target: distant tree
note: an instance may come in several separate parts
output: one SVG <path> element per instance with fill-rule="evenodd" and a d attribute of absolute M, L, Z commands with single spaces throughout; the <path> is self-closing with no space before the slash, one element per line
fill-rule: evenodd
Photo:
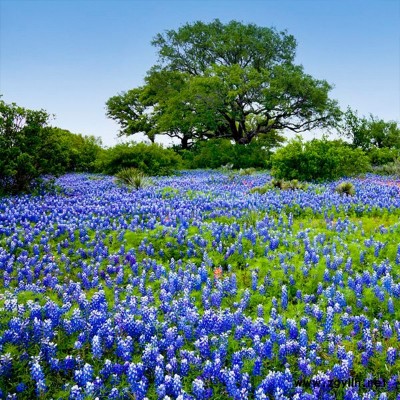
<path fill-rule="evenodd" d="M 259 27 L 253 24 L 245 25 L 235 21 L 223 25 L 218 19 L 208 24 L 197 22 L 157 35 L 152 44 L 158 48 L 160 63 L 149 70 L 145 80 L 145 85 L 113 97 L 107 103 L 107 115 L 121 124 L 121 134 L 129 135 L 144 131 L 151 139 L 156 134 L 164 134 L 181 139 L 183 147 L 196 140 L 210 138 L 231 138 L 237 143 L 246 144 L 259 135 L 285 129 L 301 132 L 316 128 L 322 128 L 335 125 L 340 115 L 336 101 L 329 99 L 328 95 L 332 87 L 325 80 L 318 80 L 304 73 L 303 68 L 294 64 L 296 42 L 292 35 L 269 28 Z"/>
<path fill-rule="evenodd" d="M 393 121 L 385 121 L 374 116 L 372 114 L 368 117 L 359 117 L 357 111 L 348 108 L 344 115 L 343 122 L 340 130 L 341 134 L 349 139 L 354 147 L 358 147 L 367 151 L 378 148 L 400 149 L 400 128 L 397 122 Z"/>

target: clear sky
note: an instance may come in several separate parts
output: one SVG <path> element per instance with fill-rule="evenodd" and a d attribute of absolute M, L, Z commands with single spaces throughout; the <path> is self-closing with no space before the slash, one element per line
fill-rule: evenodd
<path fill-rule="evenodd" d="M 169 29 L 176 29 L 187 22 L 201 20 L 206 22 L 218 18 L 223 22 L 233 20 L 286 30 L 296 38 L 298 44 L 296 61 L 304 66 L 306 72 L 335 86 L 331 96 L 337 99 L 344 110 L 349 105 L 363 115 L 373 114 L 386 120 L 400 120 L 400 1 L 396 0 L 275 0 L 103 0 L 28 0 L 0 0 L 0 92 L 5 100 L 32 109 L 44 109 L 57 117 L 52 124 L 76 133 L 99 136 L 107 146 L 117 143 L 118 125 L 105 117 L 105 103 L 109 97 L 142 84 L 146 71 L 157 62 L 156 49 L 149 44 L 156 34 Z"/>

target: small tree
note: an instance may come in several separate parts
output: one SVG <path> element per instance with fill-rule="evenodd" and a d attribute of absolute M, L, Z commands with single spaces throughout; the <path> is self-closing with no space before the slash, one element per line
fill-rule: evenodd
<path fill-rule="evenodd" d="M 341 134 L 351 140 L 353 147 L 358 147 L 366 151 L 372 150 L 376 148 L 380 149 L 384 148 L 393 149 L 400 149 L 400 129 L 397 122 L 393 121 L 385 121 L 376 117 L 371 114 L 368 118 L 358 116 L 357 111 L 353 111 L 350 107 L 344 114 L 341 128 L 340 130 Z"/>
<path fill-rule="evenodd" d="M 57 158 L 53 151 L 53 136 L 49 130 L 44 129 L 49 119 L 49 115 L 44 110 L 36 111 L 26 109 L 18 106 L 14 103 L 10 104 L 6 104 L 3 100 L 0 100 L 0 181 L 3 193 L 17 193 L 29 190 L 34 182 L 44 173 L 57 172 L 58 163 Z"/>

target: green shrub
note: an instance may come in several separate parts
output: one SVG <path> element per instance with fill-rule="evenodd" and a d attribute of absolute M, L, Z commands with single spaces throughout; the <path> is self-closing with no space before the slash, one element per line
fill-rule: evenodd
<path fill-rule="evenodd" d="M 56 176 L 71 171 L 94 172 L 96 159 L 102 150 L 100 139 L 90 136 L 85 136 L 74 134 L 66 130 L 48 125 L 50 117 L 45 110 L 38 111 L 26 109 L 15 104 L 7 104 L 0 99 L 0 194 L 15 194 L 23 192 L 42 193 L 50 189 L 48 179 L 43 179 L 43 176 L 50 175 Z"/>
<path fill-rule="evenodd" d="M 399 150 L 395 149 L 385 148 L 372 148 L 368 153 L 368 157 L 372 166 L 379 166 L 392 163 L 398 158 L 400 154 Z"/>
<path fill-rule="evenodd" d="M 56 175 L 63 174 L 66 170 L 64 162 L 64 150 L 57 136 L 52 129 L 47 126 L 50 116 L 43 110 L 38 111 L 26 109 L 15 104 L 7 104 L 0 99 L 0 194 L 15 194 L 23 192 L 29 192 L 37 188 L 43 175 Z"/>
<path fill-rule="evenodd" d="M 158 144 L 132 143 L 126 144 L 119 144 L 105 151 L 101 158 L 99 168 L 100 172 L 113 175 L 126 168 L 134 168 L 138 169 L 148 176 L 167 175 L 171 175 L 176 170 L 182 168 L 182 157 L 171 149 L 166 149 Z"/>
<path fill-rule="evenodd" d="M 229 164 L 223 165 L 222 164 L 221 169 L 223 172 L 227 172 L 232 170 L 233 168 L 233 164 L 231 163 L 227 163 Z"/>
<path fill-rule="evenodd" d="M 305 190 L 307 187 L 308 186 L 304 183 L 300 182 L 296 179 L 289 181 L 284 181 L 282 187 L 283 190 Z"/>
<path fill-rule="evenodd" d="M 239 175 L 243 176 L 250 175 L 254 174 L 256 171 L 256 169 L 251 167 L 249 168 L 242 169 L 242 167 L 239 171 Z"/>
<path fill-rule="evenodd" d="M 232 164 L 234 167 L 234 159 L 233 144 L 229 140 L 221 139 L 215 139 L 217 140 L 212 140 L 201 142 L 196 143 L 192 150 L 194 155 L 191 165 L 189 167 L 194 169 L 201 168 L 209 168 L 216 169 L 226 165 Z"/>
<path fill-rule="evenodd" d="M 284 184 L 284 180 L 282 179 L 272 179 L 272 180 L 270 184 L 271 186 L 275 188 L 282 189 Z"/>
<path fill-rule="evenodd" d="M 347 195 L 352 196 L 355 194 L 355 190 L 354 185 L 350 182 L 345 182 L 338 184 L 335 190 L 336 190 L 336 192 L 342 195 L 346 194 Z"/>
<path fill-rule="evenodd" d="M 250 193 L 255 193 L 264 194 L 270 190 L 274 189 L 273 188 L 270 184 L 268 184 L 261 187 L 255 187 L 251 189 L 250 188 Z"/>
<path fill-rule="evenodd" d="M 387 164 L 378 166 L 373 168 L 373 172 L 383 175 L 391 175 L 395 176 L 400 177 L 400 159 L 397 159 L 392 162 Z"/>
<path fill-rule="evenodd" d="M 302 190 L 306 189 L 307 185 L 298 181 L 297 179 L 286 181 L 282 179 L 273 179 L 270 185 L 275 188 L 277 188 L 281 190 Z"/>
<path fill-rule="evenodd" d="M 258 168 L 263 169 L 268 168 L 269 164 L 270 152 L 265 146 L 262 146 L 261 142 L 253 141 L 248 144 L 236 144 L 227 139 L 211 139 L 213 140 L 202 141 L 195 144 L 190 152 L 192 153 L 192 159 L 185 153 L 185 158 L 187 162 L 185 166 L 190 169 L 207 168 L 217 169 L 227 165 L 232 165 L 232 169 L 239 169 Z"/>
<path fill-rule="evenodd" d="M 307 187 L 307 185 L 298 181 L 299 180 L 286 181 L 281 179 L 277 180 L 273 179 L 271 182 L 261 187 L 256 187 L 251 189 L 249 193 L 256 193 L 265 194 L 267 191 L 275 189 L 284 190 L 305 190 Z"/>
<path fill-rule="evenodd" d="M 127 168 L 123 169 L 116 174 L 117 181 L 122 184 L 135 188 L 137 190 L 144 187 L 148 186 L 152 183 L 145 174 L 139 170 L 135 168 Z"/>
<path fill-rule="evenodd" d="M 344 142 L 340 140 L 329 141 L 325 137 L 321 140 L 315 139 L 305 143 L 299 136 L 286 146 L 277 150 L 277 151 L 272 157 L 272 175 L 277 179 L 308 181 L 322 181 L 333 180 L 343 176 L 351 176 L 363 173 L 369 170 L 370 166 L 368 158 L 361 149 L 354 149 Z"/>
<path fill-rule="evenodd" d="M 95 172 L 97 160 L 103 151 L 101 139 L 93 136 L 84 136 L 80 134 L 75 134 L 63 129 L 52 127 L 48 127 L 58 139 L 59 144 L 63 150 L 62 161 L 65 167 L 66 171 L 75 172 Z"/>

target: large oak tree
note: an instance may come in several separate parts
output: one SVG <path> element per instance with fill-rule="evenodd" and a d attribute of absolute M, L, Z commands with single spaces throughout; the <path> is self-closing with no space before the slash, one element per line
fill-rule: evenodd
<path fill-rule="evenodd" d="M 210 23 L 197 22 L 185 25 L 177 30 L 170 30 L 156 36 L 152 43 L 158 49 L 159 61 L 147 74 L 144 85 L 110 98 L 107 103 L 107 115 L 121 124 L 121 134 L 129 135 L 144 131 L 152 140 L 155 134 L 164 134 L 181 139 L 183 148 L 191 141 L 213 137 L 228 137 L 239 143 L 248 143 L 258 135 L 286 129 L 299 133 L 316 128 L 323 128 L 335 125 L 341 114 L 336 102 L 328 97 L 332 86 L 325 81 L 316 79 L 304 72 L 302 66 L 294 64 L 296 42 L 293 36 L 269 28 L 232 21 L 226 25 L 216 20 Z"/>

